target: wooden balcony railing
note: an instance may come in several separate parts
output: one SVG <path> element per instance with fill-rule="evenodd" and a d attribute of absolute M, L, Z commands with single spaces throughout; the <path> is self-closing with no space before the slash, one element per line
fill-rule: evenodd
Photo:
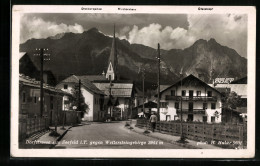
<path fill-rule="evenodd" d="M 182 109 L 182 113 L 185 114 L 205 114 L 205 110 L 203 109 L 191 109 L 193 110 L 186 109 Z M 177 114 L 180 114 L 181 112 L 181 110 L 179 109 L 177 109 Z"/>
<path fill-rule="evenodd" d="M 166 94 L 165 99 L 168 100 L 180 101 L 182 97 L 183 102 L 184 101 L 217 101 L 217 97 L 215 96 L 210 97 L 204 96 L 173 96 L 167 95 Z"/>

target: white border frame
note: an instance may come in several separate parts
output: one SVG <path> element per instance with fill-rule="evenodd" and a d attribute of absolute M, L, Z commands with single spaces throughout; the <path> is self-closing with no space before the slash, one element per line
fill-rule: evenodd
<path fill-rule="evenodd" d="M 252 6 L 170 6 L 97 6 L 93 5 L 85 6 L 79 5 L 75 6 L 49 5 L 14 5 L 12 9 L 12 36 L 11 75 L 11 141 L 11 145 L 10 149 L 12 157 L 65 157 L 88 158 L 155 158 L 153 157 L 160 158 L 252 158 L 255 154 L 255 78 L 256 38 L 256 8 Z M 247 52 L 248 64 L 248 89 L 247 93 L 248 98 L 247 102 L 248 117 L 247 140 L 247 149 L 241 149 L 237 150 L 233 149 L 216 149 L 218 150 L 209 149 L 148 149 L 79 149 L 18 149 L 18 138 L 19 108 L 19 60 L 20 14 L 25 13 L 69 13 L 107 13 L 130 14 L 142 13 L 173 14 L 223 14 L 227 13 L 242 14 L 248 14 L 248 48 Z M 81 7 L 102 8 L 102 10 L 81 10 Z M 211 11 L 205 10 L 198 10 L 199 7 L 208 7 L 215 8 Z M 120 8 L 132 8 L 137 9 L 134 11 L 129 11 L 117 10 Z"/>

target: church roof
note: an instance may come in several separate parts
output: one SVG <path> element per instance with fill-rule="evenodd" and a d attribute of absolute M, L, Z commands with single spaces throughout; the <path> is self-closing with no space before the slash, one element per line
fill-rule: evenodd
<path fill-rule="evenodd" d="M 132 95 L 133 87 L 133 83 L 114 83 L 113 81 L 111 88 L 111 95 L 114 97 L 131 97 Z M 110 83 L 108 82 L 106 83 L 95 83 L 96 86 L 108 96 L 109 96 L 110 87 Z"/>
<path fill-rule="evenodd" d="M 108 67 L 111 61 L 113 68 L 116 73 L 117 69 L 117 52 L 116 45 L 115 30 L 115 24 L 114 26 L 114 34 L 112 43 L 111 50 L 109 58 L 108 65 Z"/>

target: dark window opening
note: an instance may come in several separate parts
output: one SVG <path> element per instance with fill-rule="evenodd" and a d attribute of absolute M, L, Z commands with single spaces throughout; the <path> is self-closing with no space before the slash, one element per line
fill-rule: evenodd
<path fill-rule="evenodd" d="M 66 84 L 64 84 L 64 89 L 68 89 L 68 85 Z"/>
<path fill-rule="evenodd" d="M 193 102 L 189 102 L 189 111 L 193 111 Z"/>
<path fill-rule="evenodd" d="M 212 91 L 208 91 L 208 93 L 207 91 L 208 97 L 212 97 Z"/>
<path fill-rule="evenodd" d="M 211 109 L 216 109 L 216 103 L 211 103 Z"/>
<path fill-rule="evenodd" d="M 22 94 L 22 102 L 25 103 L 26 101 L 26 95 L 24 91 Z"/>
<path fill-rule="evenodd" d="M 193 114 L 188 114 L 188 118 L 187 121 L 189 122 L 193 121 Z"/>
<path fill-rule="evenodd" d="M 179 102 L 175 102 L 175 108 L 178 109 L 179 109 Z"/>
<path fill-rule="evenodd" d="M 171 90 L 171 96 L 175 96 L 175 90 Z"/>
<path fill-rule="evenodd" d="M 208 105 L 208 103 L 203 103 L 203 108 L 204 110 L 207 109 Z"/>
<path fill-rule="evenodd" d="M 34 103 L 37 103 L 37 98 L 38 97 L 34 96 Z"/>
<path fill-rule="evenodd" d="M 189 98 L 193 98 L 193 90 L 190 90 L 189 93 Z"/>
<path fill-rule="evenodd" d="M 184 90 L 182 90 L 182 96 L 186 96 L 186 91 Z"/>
<path fill-rule="evenodd" d="M 207 122 L 207 116 L 203 116 L 203 122 Z"/>
<path fill-rule="evenodd" d="M 211 122 L 213 122 L 214 124 L 215 120 L 215 116 L 212 116 L 211 118 Z"/>

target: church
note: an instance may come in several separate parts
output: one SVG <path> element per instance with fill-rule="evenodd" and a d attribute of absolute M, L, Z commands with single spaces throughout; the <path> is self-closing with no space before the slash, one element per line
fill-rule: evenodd
<path fill-rule="evenodd" d="M 132 110 L 134 97 L 134 86 L 133 81 L 129 80 L 124 80 L 120 79 L 120 76 L 118 72 L 118 60 L 117 47 L 115 33 L 115 24 L 114 27 L 114 31 L 111 49 L 106 72 L 107 73 L 103 72 L 102 74 L 98 75 L 87 75 L 79 76 L 85 79 L 87 79 L 92 83 L 101 91 L 105 94 L 104 109 L 106 118 L 112 120 L 124 120 L 130 117 L 131 117 Z"/>

